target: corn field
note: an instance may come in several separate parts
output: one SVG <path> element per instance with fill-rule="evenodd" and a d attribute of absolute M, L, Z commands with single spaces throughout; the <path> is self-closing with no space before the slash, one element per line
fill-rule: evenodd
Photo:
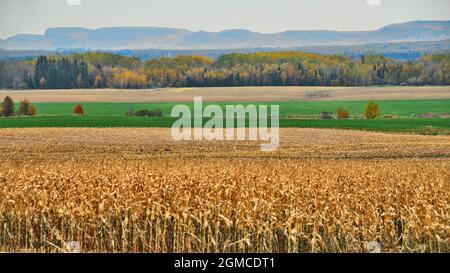
<path fill-rule="evenodd" d="M 172 142 L 168 129 L 2 129 L 0 133 L 0 252 L 67 252 L 68 242 L 79 242 L 82 252 L 222 253 L 237 252 L 269 253 L 328 252 L 367 252 L 370 241 L 379 243 L 383 252 L 450 252 L 450 137 L 387 134 L 337 130 L 281 129 L 281 149 L 272 153 L 259 152 L 259 142 Z"/>

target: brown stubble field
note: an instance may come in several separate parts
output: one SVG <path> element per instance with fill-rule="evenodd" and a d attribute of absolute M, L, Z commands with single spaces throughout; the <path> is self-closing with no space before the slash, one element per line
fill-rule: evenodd
<path fill-rule="evenodd" d="M 0 92 L 0 97 L 11 96 L 15 102 L 25 98 L 35 103 L 44 102 L 78 102 L 82 103 L 89 102 L 116 102 L 129 103 L 152 102 L 192 102 L 195 96 L 199 96 L 203 97 L 204 101 L 215 102 L 272 102 L 295 101 L 333 101 L 384 100 L 425 99 L 450 99 L 450 86 L 400 87 L 281 87 L 234 87 L 212 88 L 174 88 L 139 90 L 117 90 L 109 89 L 87 90 L 39 90 L 39 92 L 26 90 L 10 91 L 4 90 Z"/>
<path fill-rule="evenodd" d="M 353 131 L 309 129 L 281 129 L 281 145 L 278 151 L 270 153 L 260 152 L 258 142 L 172 142 L 169 129 L 1 129 L 0 137 L 0 251 L 65 252 L 67 242 L 78 241 L 85 252 L 364 252 L 368 242 L 376 241 L 381 244 L 383 252 L 449 252 L 450 218 L 450 137 L 388 134 Z"/>

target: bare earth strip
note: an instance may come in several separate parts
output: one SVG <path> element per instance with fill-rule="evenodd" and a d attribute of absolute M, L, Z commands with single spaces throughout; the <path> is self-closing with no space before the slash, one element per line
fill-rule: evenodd
<path fill-rule="evenodd" d="M 194 96 L 201 96 L 205 101 L 218 102 L 225 101 L 223 102 L 234 101 L 240 102 L 297 101 L 301 100 L 308 101 L 329 101 L 338 100 L 345 101 L 374 99 L 379 100 L 427 99 L 450 99 L 450 86 L 434 87 L 430 87 L 370 87 L 366 88 L 358 87 L 239 87 L 233 88 L 229 87 L 219 88 L 175 88 L 159 89 L 137 90 L 114 90 L 110 89 L 92 90 L 42 90 L 0 91 L 0 97 L 11 96 L 14 100 L 18 101 L 25 98 L 33 102 L 137 102 L 192 102 Z"/>
<path fill-rule="evenodd" d="M 173 142 L 168 129 L 75 129 L 0 129 L 0 247 L 0 251 L 64 252 L 66 241 L 80 242 L 83 252 L 353 252 L 366 251 L 367 242 L 378 241 L 384 252 L 449 252 L 450 220 L 450 136 L 426 136 L 389 134 L 341 130 L 299 129 L 281 129 L 281 146 L 277 152 L 262 153 L 258 142 Z"/>

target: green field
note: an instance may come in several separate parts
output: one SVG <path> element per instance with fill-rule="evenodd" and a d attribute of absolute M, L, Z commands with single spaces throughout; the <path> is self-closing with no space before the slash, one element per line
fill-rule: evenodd
<path fill-rule="evenodd" d="M 341 101 L 292 102 L 270 103 L 280 105 L 280 127 L 289 128 L 330 128 L 353 129 L 394 132 L 437 133 L 450 134 L 450 119 L 428 119 L 410 118 L 414 114 L 430 113 L 441 114 L 450 112 L 450 100 L 419 100 L 397 101 L 378 101 L 383 117 L 389 116 L 392 118 L 383 118 L 372 120 L 361 119 L 367 101 Z M 170 117 L 171 109 L 177 103 L 137 103 L 133 104 L 123 103 L 83 103 L 85 115 L 77 116 L 72 114 L 75 103 L 37 103 L 38 116 L 32 117 L 22 117 L 0 118 L 0 128 L 54 127 L 97 127 L 101 128 L 110 127 L 171 127 L 176 119 Z M 321 120 L 317 118 L 322 111 L 336 112 L 337 107 L 343 107 L 349 110 L 353 119 L 343 120 Z M 164 116 L 159 118 L 137 117 L 128 117 L 124 114 L 131 108 L 134 111 L 145 109 L 153 110 L 161 109 Z M 228 103 L 217 103 L 223 108 Z M 188 106 L 193 107 L 191 102 Z"/>
<path fill-rule="evenodd" d="M 373 131 L 396 132 L 406 132 L 429 133 L 433 134 L 438 133 L 444 133 L 448 134 L 450 131 L 450 119 L 384 119 L 366 120 L 362 119 L 344 120 L 324 120 L 302 119 L 280 119 L 280 127 L 285 128 L 325 128 L 356 129 Z M 155 127 L 170 128 L 176 119 L 168 117 L 156 118 L 113 116 L 38 116 L 36 117 L 4 118 L 0 119 L 0 128 L 28 128 L 51 127 L 86 127 L 107 128 L 111 127 L 115 128 L 128 127 Z"/>
<path fill-rule="evenodd" d="M 343 107 L 349 111 L 351 116 L 360 117 L 364 110 L 367 101 L 295 101 L 291 102 L 255 103 L 255 105 L 265 104 L 275 104 L 280 106 L 280 113 L 281 117 L 298 116 L 318 116 L 323 111 L 336 112 L 337 108 Z M 406 100 L 378 101 L 380 107 L 382 116 L 393 115 L 403 117 L 409 117 L 413 114 L 432 113 L 441 114 L 450 112 L 450 99 L 445 99 L 441 100 Z M 161 109 L 164 116 L 169 117 L 173 106 L 178 103 L 82 103 L 86 115 L 119 116 L 124 116 L 130 107 L 134 111 L 144 109 Z M 35 103 L 39 115 L 71 115 L 76 104 L 74 103 Z M 223 107 L 230 103 L 214 103 Z M 193 103 L 187 103 L 188 106 L 193 107 Z M 248 105 L 248 102 L 241 104 Z M 204 103 L 205 106 L 209 104 Z"/>

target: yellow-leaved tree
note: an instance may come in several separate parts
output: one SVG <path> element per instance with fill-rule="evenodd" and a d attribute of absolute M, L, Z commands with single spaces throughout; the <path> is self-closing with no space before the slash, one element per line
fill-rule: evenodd
<path fill-rule="evenodd" d="M 374 119 L 379 117 L 380 116 L 380 112 L 378 104 L 374 101 L 369 101 L 365 109 L 364 116 L 365 118 L 370 119 Z"/>

